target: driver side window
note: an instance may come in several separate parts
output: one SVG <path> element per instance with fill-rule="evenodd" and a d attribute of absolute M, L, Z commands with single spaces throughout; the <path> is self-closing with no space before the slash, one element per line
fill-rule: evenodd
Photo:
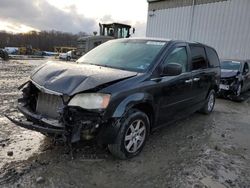
<path fill-rule="evenodd" d="M 171 63 L 176 63 L 181 65 L 182 67 L 182 72 L 187 72 L 187 65 L 188 60 L 186 47 L 178 47 L 174 49 L 168 56 L 165 60 L 163 64 L 164 65 Z"/>

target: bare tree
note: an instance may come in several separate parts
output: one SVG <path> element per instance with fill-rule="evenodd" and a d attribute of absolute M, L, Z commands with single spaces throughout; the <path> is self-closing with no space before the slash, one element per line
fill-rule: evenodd
<path fill-rule="evenodd" d="M 35 31 L 31 31 L 27 33 L 23 33 L 17 34 L 9 33 L 2 31 L 0 31 L 0 48 L 3 48 L 8 46 L 11 47 L 19 47 L 31 45 L 34 48 L 42 50 L 52 51 L 54 50 L 54 46 L 67 46 L 71 47 L 72 46 L 76 46 L 78 37 L 81 36 L 86 36 L 86 32 L 79 32 L 79 34 L 74 34 L 52 30 L 50 31 L 43 31 L 39 32 Z"/>

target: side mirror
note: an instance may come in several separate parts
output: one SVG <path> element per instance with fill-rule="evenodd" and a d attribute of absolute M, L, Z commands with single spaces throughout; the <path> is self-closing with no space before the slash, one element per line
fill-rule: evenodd
<path fill-rule="evenodd" d="M 175 63 L 170 63 L 166 64 L 164 67 L 163 65 L 163 70 L 162 72 L 163 76 L 176 76 L 182 73 L 182 65 Z"/>

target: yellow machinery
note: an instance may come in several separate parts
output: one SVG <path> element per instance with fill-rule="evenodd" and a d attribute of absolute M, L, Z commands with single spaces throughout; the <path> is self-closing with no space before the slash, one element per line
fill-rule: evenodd
<path fill-rule="evenodd" d="M 42 52 L 38 49 L 33 49 L 31 45 L 29 45 L 25 47 L 19 47 L 18 54 L 21 55 L 32 55 L 39 54 Z"/>
<path fill-rule="evenodd" d="M 130 30 L 131 28 L 131 26 L 126 24 L 118 23 L 103 24 L 99 23 L 100 33 L 100 34 L 101 35 L 97 36 L 95 31 L 94 36 L 92 36 L 80 37 L 77 42 L 77 48 L 76 53 L 79 57 L 99 45 L 105 42 L 113 39 L 122 38 L 127 38 L 131 36 Z M 133 28 L 132 32 L 133 34 L 135 33 L 135 29 Z"/>

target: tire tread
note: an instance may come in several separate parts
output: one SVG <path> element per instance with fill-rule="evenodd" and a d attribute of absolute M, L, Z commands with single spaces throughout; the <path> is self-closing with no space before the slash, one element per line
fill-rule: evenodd
<path fill-rule="evenodd" d="M 210 114 L 213 110 L 213 108 L 211 112 L 209 112 L 207 108 L 208 103 L 207 103 L 209 99 L 210 93 L 213 92 L 215 97 L 215 92 L 212 88 L 212 90 L 210 90 L 206 100 L 206 104 L 205 102 L 204 106 L 198 111 L 206 115 Z"/>
<path fill-rule="evenodd" d="M 123 138 L 123 134 L 125 127 L 126 126 L 122 126 L 121 128 L 116 139 L 116 142 L 114 144 L 110 144 L 109 143 L 108 148 L 111 153 L 111 154 L 120 159 L 125 160 L 123 159 L 128 159 L 129 157 L 125 155 L 125 153 L 121 150 L 121 146 L 122 142 L 121 144 Z M 124 125 L 122 124 L 126 123 L 128 117 L 131 115 L 140 112 L 138 113 L 142 113 L 146 115 L 145 113 L 139 110 L 135 109 L 130 109 L 124 116 L 120 121 L 121 125 Z M 149 120 L 148 121 L 149 123 Z"/>

